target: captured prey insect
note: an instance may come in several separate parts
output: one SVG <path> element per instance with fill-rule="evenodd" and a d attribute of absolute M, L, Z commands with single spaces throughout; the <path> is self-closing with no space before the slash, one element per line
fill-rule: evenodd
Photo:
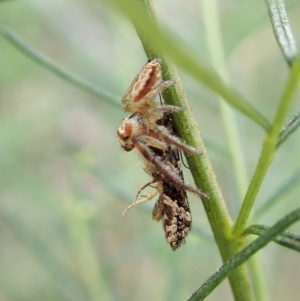
<path fill-rule="evenodd" d="M 161 104 L 155 101 L 156 96 L 166 88 L 174 84 L 172 80 L 164 81 L 162 77 L 161 63 L 159 59 L 154 59 L 147 64 L 136 78 L 122 99 L 125 111 L 133 113 L 125 118 L 118 130 L 118 135 L 121 146 L 125 151 L 137 150 L 144 164 L 145 171 L 152 177 L 151 181 L 139 189 L 133 202 L 124 212 L 125 213 L 135 205 L 149 201 L 158 194 L 158 199 L 154 207 L 152 215 L 155 220 L 163 220 L 163 224 L 166 238 L 172 249 L 176 250 L 181 244 L 185 243 L 185 239 L 191 229 L 192 219 L 186 193 L 188 191 L 205 198 L 210 198 L 207 194 L 194 187 L 189 185 L 184 182 L 183 175 L 179 158 L 179 151 L 181 150 L 193 155 L 200 155 L 201 151 L 184 143 L 174 133 L 172 122 L 169 115 L 175 112 L 181 112 L 183 108 L 169 105 Z M 143 198 L 138 200 L 139 196 L 147 186 L 155 187 L 154 191 Z"/>

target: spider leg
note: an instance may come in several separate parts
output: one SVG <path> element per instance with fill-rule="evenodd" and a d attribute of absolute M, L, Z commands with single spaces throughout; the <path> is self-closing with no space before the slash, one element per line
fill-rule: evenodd
<path fill-rule="evenodd" d="M 157 170 L 160 177 L 176 185 L 181 189 L 187 190 L 201 197 L 209 199 L 211 197 L 205 193 L 194 187 L 184 183 L 183 179 L 178 175 L 178 171 L 171 164 L 167 164 L 158 157 L 153 152 L 143 141 L 144 136 L 139 136 L 132 139 L 135 146 L 140 152 L 146 160 L 152 164 Z"/>
<path fill-rule="evenodd" d="M 153 108 L 148 111 L 149 113 L 147 114 L 150 114 L 158 112 L 162 114 L 167 113 L 173 113 L 180 112 L 186 109 L 183 107 L 176 106 L 172 105 L 167 105 L 163 104 Z"/>
<path fill-rule="evenodd" d="M 199 155 L 202 154 L 202 151 L 196 148 L 192 147 L 188 145 L 182 141 L 177 137 L 171 134 L 170 133 L 164 126 L 157 126 L 155 133 L 159 138 L 169 144 L 173 145 L 179 149 L 191 154 Z"/>
<path fill-rule="evenodd" d="M 157 81 L 157 84 L 152 87 L 151 91 L 148 92 L 146 96 L 147 99 L 152 99 L 152 100 L 156 98 L 159 93 L 160 93 L 167 88 L 175 84 L 176 83 L 175 80 L 168 80 L 166 81 Z"/>
<path fill-rule="evenodd" d="M 164 142 L 157 139 L 156 138 L 144 135 L 140 135 L 138 139 L 144 144 L 144 145 L 153 147 L 160 150 L 165 151 L 166 147 L 167 147 L 165 143 Z M 133 136 L 132 141 L 135 139 Z"/>
<path fill-rule="evenodd" d="M 153 179 L 153 180 L 142 186 L 138 191 L 133 201 L 133 203 L 136 203 L 138 198 L 140 194 L 145 188 L 149 186 L 152 187 L 154 186 L 150 186 L 154 183 L 157 182 L 157 181 Z"/>
<path fill-rule="evenodd" d="M 140 200 L 137 200 L 140 193 L 148 186 L 152 186 L 150 185 L 158 181 L 154 179 L 153 180 L 142 186 L 138 191 L 134 199 L 132 204 L 130 205 L 123 211 L 122 216 L 124 216 L 127 212 L 128 211 L 133 207 L 139 204 L 144 203 L 150 201 L 153 197 L 159 193 L 159 190 L 156 188 L 153 192 L 149 194 L 144 198 Z"/>

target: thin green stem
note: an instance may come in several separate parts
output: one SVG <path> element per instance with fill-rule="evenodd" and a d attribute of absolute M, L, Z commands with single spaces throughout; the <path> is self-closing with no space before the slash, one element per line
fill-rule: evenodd
<path fill-rule="evenodd" d="M 235 118 L 235 114 L 225 101 L 219 96 L 219 106 L 224 126 L 224 129 L 227 139 L 232 161 L 236 184 L 237 184 L 239 199 L 241 202 L 247 189 L 248 181 L 246 167 Z M 222 43 L 220 19 L 218 15 L 217 0 L 201 0 L 203 14 L 204 26 L 206 30 L 206 38 L 214 69 L 218 72 L 223 80 L 228 83 L 229 79 L 224 62 L 225 62 L 225 55 Z M 254 300 L 269 300 L 263 271 L 261 267 L 261 263 L 258 259 L 258 256 L 251 259 L 251 264 L 247 265 L 251 270 L 251 274 L 254 275 L 253 282 L 255 296 Z M 248 291 L 248 295 L 251 296 L 252 292 Z M 230 284 L 234 286 L 235 282 Z M 238 301 L 238 296 L 235 297 Z M 246 289 L 251 287 L 247 286 Z"/>
<path fill-rule="evenodd" d="M 233 236 L 239 236 L 244 230 L 252 209 L 255 200 L 265 176 L 274 156 L 276 148 L 276 144 L 279 136 L 280 130 L 283 124 L 289 109 L 299 81 L 300 75 L 300 57 L 294 63 L 289 75 L 284 91 L 275 116 L 271 130 L 267 135 L 264 141 L 260 157 L 255 171 L 236 221 L 233 228 Z"/>
<path fill-rule="evenodd" d="M 43 67 L 47 69 L 64 80 L 79 88 L 92 94 L 98 97 L 102 100 L 115 107 L 120 108 L 121 106 L 119 99 L 115 96 L 91 84 L 83 79 L 78 77 L 70 72 L 59 66 L 49 58 L 35 50 L 13 32 L 4 26 L 0 25 L 0 34 L 10 43 L 18 50 L 31 59 Z"/>
<path fill-rule="evenodd" d="M 251 243 L 245 248 L 228 261 L 211 276 L 191 297 L 188 301 L 200 301 L 205 299 L 213 290 L 216 287 L 234 271 L 238 267 L 251 257 L 255 253 L 266 245 L 272 240 L 295 222 L 300 220 L 300 207 L 287 215 L 281 219 L 277 222 L 263 234 L 258 238 Z"/>
<path fill-rule="evenodd" d="M 267 5 L 270 19 L 277 42 L 287 63 L 291 67 L 294 61 L 297 57 L 297 48 L 295 39 L 290 25 L 285 7 L 285 3 L 281 0 L 266 0 Z M 293 117 L 291 121 L 286 124 L 281 131 L 276 147 L 277 148 L 299 127 L 300 123 L 300 113 L 299 113 Z"/>

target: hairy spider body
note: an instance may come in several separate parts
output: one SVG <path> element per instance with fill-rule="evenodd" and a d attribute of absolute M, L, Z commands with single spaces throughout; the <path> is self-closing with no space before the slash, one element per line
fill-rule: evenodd
<path fill-rule="evenodd" d="M 158 94 L 168 87 L 176 82 L 172 80 L 164 81 L 162 75 L 161 64 L 161 60 L 155 59 L 146 64 L 139 75 L 138 74 L 132 83 L 123 97 L 122 102 L 124 106 L 124 110 L 128 112 L 136 112 L 147 113 L 148 110 L 152 108 L 157 107 L 155 100 Z"/>
<path fill-rule="evenodd" d="M 160 195 L 154 207 L 152 215 L 154 220 L 163 220 L 163 224 L 166 238 L 172 249 L 176 250 L 184 241 L 191 228 L 192 220 L 186 192 L 189 191 L 197 195 L 206 198 L 210 197 L 198 189 L 185 183 L 184 180 L 180 162 L 179 151 L 181 150 L 191 154 L 197 155 L 201 154 L 201 151 L 182 142 L 175 134 L 169 114 L 182 111 L 183 108 L 169 105 L 161 104 L 155 101 L 156 96 L 166 88 L 175 83 L 173 80 L 165 81 L 162 78 L 162 74 L 160 60 L 154 59 L 148 63 L 134 81 L 122 99 L 125 111 L 133 113 L 125 118 L 122 123 L 117 132 L 120 143 L 124 150 L 129 151 L 136 149 L 141 157 L 144 164 L 144 169 L 153 179 L 141 188 L 138 192 L 132 204 L 125 210 L 123 214 L 135 205 L 149 201 L 155 196 Z M 154 191 L 146 196 L 142 199 L 138 200 L 139 196 L 147 186 L 155 187 Z"/>

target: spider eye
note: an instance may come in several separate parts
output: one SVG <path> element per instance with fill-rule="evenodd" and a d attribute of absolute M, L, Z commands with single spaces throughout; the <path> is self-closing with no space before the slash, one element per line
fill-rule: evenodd
<path fill-rule="evenodd" d="M 122 148 L 126 151 L 130 151 L 133 150 L 134 146 L 133 142 L 132 144 L 130 140 L 125 141 L 124 139 L 122 145 L 121 143 Z"/>

